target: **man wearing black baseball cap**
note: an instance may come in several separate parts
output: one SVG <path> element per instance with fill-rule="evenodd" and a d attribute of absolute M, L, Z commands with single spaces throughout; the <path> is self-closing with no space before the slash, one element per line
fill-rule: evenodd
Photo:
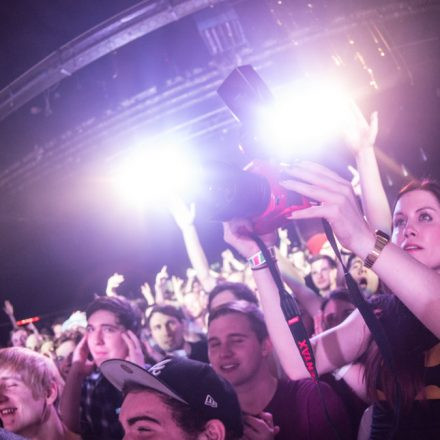
<path fill-rule="evenodd" d="M 183 358 L 176 357 L 163 360 L 147 370 L 127 361 L 115 359 L 105 361 L 101 366 L 101 372 L 115 387 L 123 392 L 124 396 L 119 418 L 125 432 L 124 440 L 136 440 L 147 434 L 149 439 L 186 440 L 192 439 L 221 440 L 234 440 L 242 438 L 243 430 L 240 407 L 235 392 L 230 384 L 218 376 L 208 364 Z"/>

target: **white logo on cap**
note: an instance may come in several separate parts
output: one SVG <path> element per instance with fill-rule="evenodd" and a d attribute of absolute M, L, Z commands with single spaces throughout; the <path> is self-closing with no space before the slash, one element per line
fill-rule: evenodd
<path fill-rule="evenodd" d="M 205 402 L 204 404 L 213 408 L 217 408 L 218 406 L 217 402 L 214 400 L 212 396 L 208 394 L 206 397 Z"/>
<path fill-rule="evenodd" d="M 148 371 L 150 373 L 155 377 L 159 375 L 165 367 L 167 363 L 168 363 L 172 360 L 170 359 L 166 359 L 158 363 L 151 367 Z"/>

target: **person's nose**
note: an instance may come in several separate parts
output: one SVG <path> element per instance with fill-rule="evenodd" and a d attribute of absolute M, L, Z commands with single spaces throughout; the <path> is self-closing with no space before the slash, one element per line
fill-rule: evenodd
<path fill-rule="evenodd" d="M 97 329 L 91 334 L 89 334 L 89 341 L 91 338 L 92 343 L 96 345 L 103 345 L 104 342 L 102 330 L 98 329 Z"/>
<path fill-rule="evenodd" d="M 220 357 L 223 358 L 227 358 L 231 356 L 232 356 L 233 352 L 231 349 L 230 344 L 226 343 L 222 343 L 220 347 Z"/>
<path fill-rule="evenodd" d="M 0 402 L 6 402 L 8 399 L 8 397 L 5 391 L 6 389 L 5 385 L 3 384 L 1 384 L 0 387 Z"/>
<path fill-rule="evenodd" d="M 404 233 L 405 237 L 406 238 L 415 237 L 417 234 L 417 229 L 412 221 L 408 221 L 406 225 Z"/>

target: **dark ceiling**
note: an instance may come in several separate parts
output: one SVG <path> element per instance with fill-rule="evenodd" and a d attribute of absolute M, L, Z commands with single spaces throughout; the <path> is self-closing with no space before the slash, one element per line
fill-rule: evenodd
<path fill-rule="evenodd" d="M 182 0 L 162 0 L 143 2 L 132 0 L 68 0 L 60 1 L 4 0 L 0 4 L 0 106 L 3 117 L 0 121 L 0 271 L 1 299 L 10 298 L 16 306 L 18 318 L 83 306 L 94 292 L 102 291 L 107 277 L 116 270 L 127 274 L 127 291 L 136 292 L 141 281 L 152 278 L 164 263 L 181 275 L 188 262 L 176 227 L 165 210 L 151 210 L 138 216 L 119 204 L 106 189 L 102 176 L 106 166 L 116 160 L 139 136 L 166 131 L 191 141 L 193 152 L 202 157 L 239 159 L 237 125 L 214 91 L 237 63 L 252 63 L 272 88 L 297 75 L 311 75 L 329 68 L 349 76 L 365 114 L 378 108 L 381 128 L 378 143 L 386 158 L 381 165 L 385 184 L 391 196 L 408 175 L 439 177 L 440 85 L 440 1 L 305 1 L 243 0 L 210 2 Z M 211 262 L 215 261 L 222 246 L 219 226 L 198 220 L 203 242 Z M 154 11 L 137 26 L 144 34 L 126 44 L 134 28 L 125 27 L 117 36 L 115 28 L 131 21 L 129 16 L 112 23 L 112 16 L 124 17 L 124 10 L 139 11 L 139 5 Z M 351 158 L 344 149 L 334 144 L 321 159 L 343 173 Z M 97 45 L 85 50 L 78 36 L 100 37 L 102 56 L 98 56 Z M 61 80 L 56 75 L 68 66 L 78 66 Z M 34 65 L 51 55 L 38 71 Z M 18 106 L 18 98 L 35 91 Z M 176 18 L 167 24 L 164 13 Z"/>

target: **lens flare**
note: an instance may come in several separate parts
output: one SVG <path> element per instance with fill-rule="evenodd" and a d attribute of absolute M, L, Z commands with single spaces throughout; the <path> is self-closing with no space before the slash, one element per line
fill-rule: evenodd
<path fill-rule="evenodd" d="M 340 134 L 350 108 L 349 105 L 350 101 L 348 96 L 341 85 L 336 82 L 328 81 L 298 81 L 298 82 L 278 89 L 275 94 L 275 103 L 271 106 L 258 109 L 258 122 L 259 138 L 270 146 L 271 150 L 282 159 L 288 159 L 292 156 L 312 148 L 318 148 L 328 141 Z"/>
<path fill-rule="evenodd" d="M 170 198 L 177 194 L 181 194 L 191 187 L 191 170 L 194 166 L 194 160 L 184 153 L 182 145 L 166 144 L 158 144 L 133 149 L 131 153 L 119 163 L 114 173 L 113 180 L 116 191 L 125 199 L 132 204 L 136 205 L 140 208 L 144 208 L 148 205 L 167 204 Z"/>

